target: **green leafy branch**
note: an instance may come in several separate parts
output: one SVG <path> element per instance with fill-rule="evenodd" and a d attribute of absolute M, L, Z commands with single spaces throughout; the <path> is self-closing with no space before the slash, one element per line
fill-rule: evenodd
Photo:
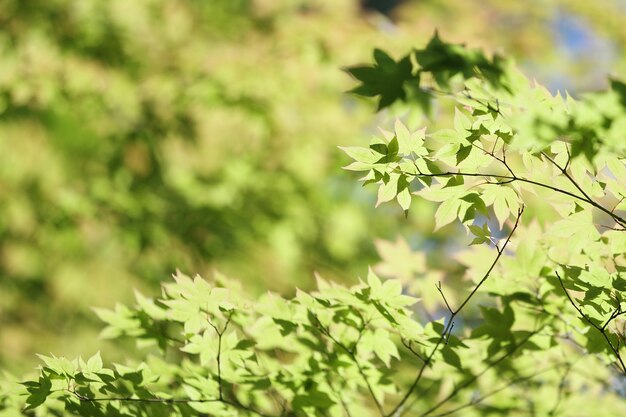
<path fill-rule="evenodd" d="M 223 334 L 225 333 L 231 321 L 233 313 L 233 310 L 230 310 L 227 316 L 226 322 L 221 330 L 218 329 L 216 325 L 215 326 L 208 317 L 207 320 L 208 323 L 215 331 L 218 337 L 218 348 L 216 357 L 217 367 L 217 375 L 219 394 L 219 399 L 223 401 L 223 392 L 221 370 L 221 362 L 222 340 Z"/>
<path fill-rule="evenodd" d="M 361 83 L 349 92 L 366 97 L 379 97 L 378 110 L 382 110 L 397 101 L 419 101 L 428 109 L 428 101 L 429 87 L 420 86 L 421 80 L 427 75 L 436 80 L 439 85 L 447 86 L 450 79 L 457 75 L 470 79 L 474 77 L 481 77 L 496 85 L 506 85 L 504 78 L 506 64 L 502 58 L 496 55 L 491 59 L 487 58 L 480 50 L 469 50 L 462 46 L 450 44 L 442 41 L 436 31 L 429 43 L 422 49 L 415 49 L 397 61 L 378 48 L 373 53 L 374 64 L 370 65 L 360 65 L 347 68 L 346 71 Z"/>
<path fill-rule="evenodd" d="M 357 368 L 360 375 L 365 383 L 371 398 L 379 412 L 381 416 L 385 415 L 382 405 L 376 396 L 368 377 L 365 373 L 363 368 L 356 357 L 355 350 L 356 347 L 366 326 L 365 321 L 359 332 L 359 337 L 353 348 L 349 348 L 339 341 L 331 334 L 329 329 L 322 324 L 314 313 L 310 312 L 311 316 L 320 332 L 327 337 L 338 347 L 348 355 Z"/>
<path fill-rule="evenodd" d="M 603 325 L 599 325 L 592 320 L 589 316 L 584 313 L 581 309 L 574 301 L 565 286 L 563 280 L 557 270 L 555 273 L 561 287 L 569 302 L 576 310 L 582 319 L 590 325 L 602 335 L 607 345 L 613 353 L 619 365 L 618 368 L 622 374 L 626 375 L 626 366 L 619 350 L 620 348 L 620 340 L 618 339 L 616 344 L 613 343 L 606 331 L 610 322 L 622 315 L 626 314 L 626 312 L 621 310 L 621 303 L 617 302 L 617 306 L 610 316 Z"/>
<path fill-rule="evenodd" d="M 110 402 L 117 401 L 131 403 L 143 403 L 148 404 L 152 403 L 163 404 L 179 404 L 202 403 L 220 403 L 258 415 L 262 417 L 272 417 L 259 411 L 246 406 L 238 402 L 228 400 L 221 398 L 206 398 L 202 399 L 178 398 L 165 398 L 159 397 L 147 398 L 125 397 L 92 397 L 86 396 L 72 389 L 66 390 L 82 402 L 90 403 L 99 402 Z"/>
<path fill-rule="evenodd" d="M 445 417 L 456 413 L 467 408 L 478 406 L 487 399 L 515 385 L 532 380 L 541 375 L 559 368 L 564 365 L 569 365 L 569 363 L 559 363 L 528 375 L 517 377 L 500 386 L 482 394 L 479 397 L 473 398 L 468 402 L 446 411 L 435 415 L 432 417 Z M 419 416 L 422 417 L 429 415 L 436 410 L 429 410 Z M 515 346 L 515 350 L 522 345 Z M 527 339 L 521 342 L 524 343 Z"/>
<path fill-rule="evenodd" d="M 566 149 L 568 157 L 566 163 L 563 167 L 561 166 L 545 152 L 542 152 L 541 155 L 551 162 L 567 179 L 575 188 L 579 190 L 583 197 L 577 196 L 575 197 L 587 203 L 600 210 L 609 216 L 626 231 L 626 219 L 615 214 L 613 209 L 610 210 L 595 202 L 573 178 L 568 172 L 568 167 L 571 161 L 571 154 L 568 147 L 566 145 Z"/>
<path fill-rule="evenodd" d="M 487 271 L 476 285 L 456 309 L 452 309 L 440 287 L 438 287 L 448 309 L 450 314 L 444 329 L 436 343 L 428 355 L 424 360 L 413 382 L 407 391 L 395 407 L 391 411 L 386 414 L 386 417 L 396 417 L 402 414 L 400 411 L 404 405 L 419 385 L 426 369 L 430 364 L 435 354 L 441 345 L 445 343 L 453 328 L 455 318 L 474 296 L 482 285 L 485 283 L 498 263 L 505 249 L 513 235 L 517 229 L 523 210 L 523 205 L 518 212 L 516 220 L 503 245 L 497 249 L 497 254 Z M 448 400 L 455 396 L 453 394 Z"/>
<path fill-rule="evenodd" d="M 598 209 L 608 215 L 618 224 L 624 228 L 619 230 L 626 230 L 626 219 L 614 213 L 615 212 L 599 204 L 589 196 L 567 172 L 567 167 L 562 168 L 551 158 L 544 152 L 541 152 L 543 156 L 560 169 L 565 176 L 583 195 L 581 196 L 549 184 L 542 183 L 534 180 L 516 175 L 510 166 L 506 162 L 506 157 L 500 158 L 496 156 L 492 152 L 484 151 L 488 154 L 504 164 L 510 175 L 506 175 L 491 173 L 453 171 L 434 173 L 423 173 L 417 165 L 415 166 L 417 173 L 395 170 L 403 175 L 410 176 L 417 178 L 442 178 L 458 176 L 465 177 L 478 177 L 487 179 L 487 183 L 490 184 L 502 186 L 516 181 L 533 185 L 553 191 L 576 199 L 592 206 Z M 500 180 L 495 182 L 489 182 L 489 178 Z"/>
<path fill-rule="evenodd" d="M 400 121 L 368 147 L 343 148 L 354 161 L 346 169 L 367 172 L 363 182 L 378 184 L 378 204 L 395 199 L 406 213 L 415 195 L 440 203 L 434 216 L 436 229 L 458 220 L 475 236 L 467 253 L 460 254 L 458 272 L 465 271 L 474 278 L 468 289 L 455 294 L 427 271 L 411 269 L 401 277 L 385 272 L 383 281 L 371 269 L 365 281 L 349 287 L 318 279 L 317 289 L 287 299 L 270 293 L 249 301 L 244 295 L 244 288 L 218 275 L 215 284 L 176 273 L 175 283 L 164 283 L 161 299 L 151 300 L 138 294 L 136 306 L 96 311 L 107 325 L 104 336 L 129 337 L 157 352 L 135 368 L 123 365 L 105 368 L 98 354 L 86 361 L 43 356 L 39 379 L 25 382 L 27 411 L 42 406 L 41 413 L 95 415 L 114 414 L 188 417 L 192 415 L 286 417 L 332 417 L 361 415 L 443 417 L 474 407 L 477 413 L 492 413 L 486 404 L 490 397 L 496 409 L 505 389 L 527 400 L 531 409 L 542 400 L 538 388 L 555 392 L 543 406 L 545 415 L 584 415 L 580 404 L 611 404 L 610 416 L 626 414 L 611 367 L 598 367 L 602 360 L 611 362 L 622 373 L 626 373 L 620 350 L 624 332 L 615 331 L 615 323 L 626 315 L 618 295 L 625 290 L 626 244 L 624 205 L 626 169 L 624 155 L 612 155 L 597 146 L 601 137 L 617 134 L 626 121 L 626 112 L 615 106 L 604 120 L 601 100 L 576 102 L 556 96 L 514 74 L 508 62 L 444 42 L 436 35 L 427 46 L 396 61 L 381 50 L 374 51 L 374 65 L 356 67 L 349 70 L 361 83 L 354 92 L 379 98 L 379 108 L 416 101 L 425 108 L 436 95 L 454 98 L 453 129 L 411 131 Z M 433 319 L 427 306 L 424 318 L 416 314 L 413 295 L 443 299 L 444 322 Z M 523 196 L 544 189 L 555 212 L 541 216 Z M 588 326 L 574 333 L 569 330 L 568 301 Z M 504 241 L 478 215 L 489 216 L 491 209 L 502 230 L 510 229 Z M 617 226 L 601 233 L 592 216 L 599 210 Z M 481 292 L 489 297 L 475 317 L 467 311 Z M 520 416 L 522 407 L 511 403 L 498 411 Z M 559 264 L 577 286 L 552 274 Z M 575 300 L 565 287 L 585 290 L 585 300 Z M 573 355 L 587 364 L 573 372 Z M 523 233 L 512 251 L 510 239 Z M 603 99 L 610 104 L 616 98 L 612 92 Z M 529 375 L 527 368 L 536 364 L 539 370 Z"/>
<path fill-rule="evenodd" d="M 532 337 L 540 332 L 542 328 L 531 332 L 518 343 L 514 344 L 506 353 L 499 358 L 489 363 L 483 370 L 469 378 L 460 384 L 456 385 L 450 393 L 430 408 L 420 414 L 420 417 L 425 417 L 437 410 L 456 396 L 465 388 L 472 384 L 483 375 L 496 366 L 509 358 Z M 521 378 L 518 382 L 524 380 L 529 378 Z M 507 387 L 511 385 L 512 384 L 508 384 Z"/>

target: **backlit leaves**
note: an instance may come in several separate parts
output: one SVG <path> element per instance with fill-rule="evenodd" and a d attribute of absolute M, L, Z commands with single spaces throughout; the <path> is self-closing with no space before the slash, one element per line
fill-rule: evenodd
<path fill-rule="evenodd" d="M 409 55 L 397 61 L 388 56 L 384 51 L 377 49 L 374 52 L 374 62 L 371 66 L 367 65 L 351 67 L 345 70 L 362 84 L 349 91 L 355 94 L 368 97 L 375 97 L 379 96 L 378 107 L 378 111 L 393 104 L 397 100 L 406 100 L 407 96 L 406 88 L 410 84 L 417 86 L 419 85 L 419 74 L 414 74 Z"/>
<path fill-rule="evenodd" d="M 626 413 L 615 376 L 626 373 L 624 363 L 626 266 L 624 152 L 612 135 L 625 119 L 621 83 L 613 82 L 613 91 L 575 100 L 552 95 L 541 86 L 530 84 L 499 57 L 489 60 L 480 52 L 445 43 L 436 35 L 426 47 L 396 61 L 380 50 L 374 52 L 374 66 L 351 67 L 348 71 L 361 83 L 353 92 L 379 98 L 379 109 L 409 98 L 410 86 L 439 94 L 453 102 L 454 113 L 414 130 L 398 119 L 390 132 L 385 130 L 367 146 L 341 148 L 352 161 L 345 169 L 364 173 L 363 184 L 377 187 L 377 205 L 396 200 L 403 210 L 410 210 L 413 197 L 433 202 L 435 230 L 451 224 L 462 225 L 470 235 L 468 248 L 459 252 L 460 239 L 438 251 L 413 255 L 410 245 L 380 245 L 386 262 L 377 269 L 390 276 L 383 280 L 372 270 L 354 286 L 344 286 L 318 278 L 315 291 L 296 289 L 293 298 L 270 294 L 254 298 L 235 285 L 220 285 L 179 273 L 163 287 L 161 297 L 152 299 L 137 293 L 135 305 L 95 310 L 106 325 L 104 337 L 128 337 L 150 350 L 144 362 L 107 365 L 98 353 L 85 360 L 43 355 L 38 377 L 22 383 L 27 408 L 84 415 L 194 415 L 198 412 L 223 416 L 397 416 L 449 415 L 461 410 L 480 415 L 526 415 L 542 404 L 552 404 L 542 415 L 587 416 L 601 405 Z M 446 270 L 429 275 L 431 255 L 445 258 Z M 393 268 L 399 255 L 412 264 Z M 418 297 L 430 298 L 422 306 Z"/>

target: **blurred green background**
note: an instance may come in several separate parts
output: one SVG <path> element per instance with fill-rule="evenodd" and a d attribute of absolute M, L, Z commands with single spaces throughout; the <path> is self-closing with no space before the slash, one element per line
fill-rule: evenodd
<path fill-rule="evenodd" d="M 96 337 L 101 326 L 89 308 L 131 301 L 134 288 L 154 295 L 175 270 L 209 276 L 216 269 L 243 282 L 253 293 L 269 289 L 285 293 L 314 285 L 314 271 L 331 280 L 353 281 L 383 257 L 382 270 L 409 279 L 426 268 L 424 257 L 411 251 L 430 247 L 457 232 L 449 227 L 433 238 L 433 207 L 426 203 L 413 206 L 406 220 L 399 208 L 387 205 L 375 210 L 373 190 L 360 188 L 353 174 L 340 170 L 348 161 L 336 145 L 365 144 L 377 126 L 397 117 L 393 112 L 374 116 L 374 105 L 342 94 L 354 84 L 340 68 L 369 60 L 373 48 L 380 47 L 397 56 L 425 43 L 437 28 L 444 39 L 516 57 L 526 72 L 555 91 L 566 89 L 573 93 L 607 87 L 607 74 L 625 74 L 626 1 L 409 0 L 405 1 L 305 0 L 0 0 L 0 367 L 19 372 L 33 368 L 34 352 L 58 352 L 69 356 L 94 351 L 105 344 Z"/>

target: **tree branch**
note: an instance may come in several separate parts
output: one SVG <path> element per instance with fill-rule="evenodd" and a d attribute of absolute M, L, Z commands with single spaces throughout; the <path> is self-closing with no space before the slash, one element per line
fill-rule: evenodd
<path fill-rule="evenodd" d="M 420 417 L 426 417 L 456 396 L 462 389 L 470 385 L 491 369 L 510 357 L 533 336 L 542 330 L 540 329 L 532 332 L 519 343 L 515 344 L 511 350 L 501 357 L 490 363 L 480 372 L 478 374 L 473 376 L 464 382 L 456 386 L 450 394 L 433 406 L 421 414 Z"/>
<path fill-rule="evenodd" d="M 217 364 L 217 374 L 219 394 L 219 399 L 223 401 L 223 387 L 221 375 L 221 358 L 222 336 L 226 331 L 230 323 L 232 316 L 232 311 L 231 311 L 221 331 L 207 318 L 207 321 L 209 324 L 215 331 L 218 337 L 218 349 L 216 358 Z"/>
<path fill-rule="evenodd" d="M 379 402 L 369 381 L 354 352 L 342 343 L 335 339 L 330 332 L 319 320 L 315 314 L 311 311 L 311 315 L 317 323 L 317 326 L 321 333 L 328 337 L 334 344 L 347 353 L 356 366 L 359 373 L 363 379 L 374 402 L 381 416 L 385 416 L 383 408 L 381 403 Z"/>
<path fill-rule="evenodd" d="M 207 403 L 220 402 L 227 405 L 247 411 L 262 417 L 272 417 L 259 411 L 243 405 L 238 402 L 233 402 L 228 400 L 216 398 L 199 399 L 179 398 L 164 398 L 160 397 L 146 398 L 124 397 L 96 397 L 94 398 L 83 395 L 73 390 L 67 390 L 82 402 L 88 402 L 92 403 L 97 402 L 109 402 L 113 401 L 143 403 L 179 404 L 198 403 Z"/>
<path fill-rule="evenodd" d="M 442 343 L 446 340 L 454 325 L 454 319 L 466 305 L 488 278 L 503 254 L 506 247 L 509 243 L 518 226 L 524 207 L 522 206 L 519 211 L 514 225 L 502 247 L 497 251 L 497 255 L 488 269 L 479 282 L 456 310 L 449 308 L 451 314 L 445 327 L 440 337 L 420 368 L 417 375 L 406 394 L 403 396 L 399 402 L 385 417 L 400 416 L 402 415 L 401 409 L 417 387 L 423 375 L 426 368 L 429 364 Z"/>
<path fill-rule="evenodd" d="M 605 213 L 621 226 L 626 227 L 626 219 L 619 216 L 610 210 L 604 207 L 593 200 L 553 186 L 529 179 L 523 177 L 519 177 L 515 175 L 505 175 L 489 173 L 488 174 L 457 171 L 457 172 L 430 173 L 428 174 L 419 172 L 416 174 L 401 171 L 403 174 L 419 178 L 432 178 L 456 176 L 485 178 L 489 177 L 502 180 L 494 184 L 503 185 L 517 181 L 533 185 L 566 195 L 590 205 Z"/>
<path fill-rule="evenodd" d="M 435 415 L 432 417 L 444 417 L 455 413 L 466 408 L 472 407 L 478 405 L 490 397 L 515 385 L 521 382 L 528 381 L 542 374 L 550 371 L 558 367 L 559 365 L 559 364 L 551 366 L 535 373 L 510 380 L 509 382 L 484 394 L 479 397 L 457 407 L 447 411 Z"/>
<path fill-rule="evenodd" d="M 613 313 L 608 321 L 602 326 L 600 326 L 597 324 L 586 315 L 574 301 L 567 290 L 559 273 L 555 271 L 557 277 L 562 288 L 570 303 L 577 311 L 583 320 L 590 324 L 594 328 L 601 333 L 603 337 L 614 354 L 619 363 L 619 368 L 620 372 L 626 375 L 626 366 L 623 360 L 619 351 L 619 346 L 614 346 L 606 332 L 606 327 L 610 321 L 614 318 Z"/>

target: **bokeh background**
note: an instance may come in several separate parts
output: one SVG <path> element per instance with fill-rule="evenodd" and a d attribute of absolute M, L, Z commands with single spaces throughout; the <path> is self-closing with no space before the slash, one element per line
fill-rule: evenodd
<path fill-rule="evenodd" d="M 387 0 L 0 0 L 0 368 L 19 373 L 34 368 L 36 352 L 56 352 L 71 356 L 104 348 L 112 359 L 126 355 L 122 346 L 109 346 L 97 336 L 101 326 L 90 308 L 132 301 L 134 289 L 154 295 L 176 269 L 209 277 L 216 270 L 240 280 L 251 293 L 272 290 L 287 294 L 314 286 L 314 272 L 333 280 L 353 282 L 373 264 L 384 274 L 411 281 L 434 265 L 446 269 L 446 259 L 435 250 L 459 234 L 452 226 L 433 236 L 433 207 L 427 203 L 414 204 L 406 218 L 399 208 L 390 205 L 374 210 L 374 190 L 360 188 L 353 174 L 340 169 L 348 160 L 336 146 L 367 143 L 376 126 L 396 117 L 392 114 L 374 115 L 374 104 L 343 94 L 355 84 L 340 68 L 369 61 L 373 48 L 380 47 L 398 57 L 414 46 L 423 46 L 437 28 L 441 38 L 515 57 L 525 72 L 553 90 L 574 94 L 607 87 L 607 75 L 625 75 L 626 0 L 542 0 Z"/>

